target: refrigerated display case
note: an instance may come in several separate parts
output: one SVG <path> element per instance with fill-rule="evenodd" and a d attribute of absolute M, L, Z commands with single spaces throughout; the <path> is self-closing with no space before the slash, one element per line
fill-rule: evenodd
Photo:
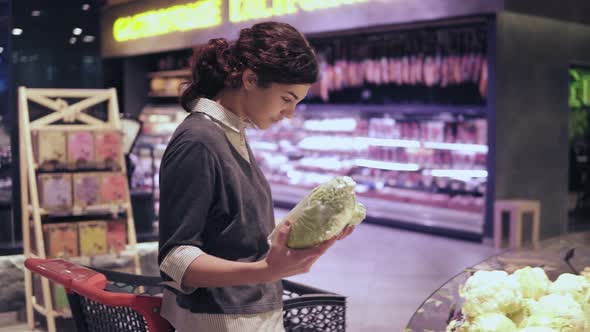
<path fill-rule="evenodd" d="M 295 204 L 312 188 L 338 175 L 350 175 L 357 183 L 357 194 L 361 202 L 367 206 L 368 219 L 394 223 L 408 223 L 481 235 L 483 230 L 488 171 L 487 119 L 483 109 L 460 107 L 434 110 L 394 106 L 373 107 L 361 106 L 336 106 L 302 105 L 294 118 L 284 120 L 265 132 L 248 128 L 247 133 L 249 143 L 271 185 L 275 202 L 280 205 L 290 206 Z"/>
<path fill-rule="evenodd" d="M 154 210 L 156 216 L 158 215 L 159 207 L 159 169 L 162 157 L 168 143 L 175 129 L 188 114 L 178 105 L 174 104 L 147 104 L 141 112 L 140 119 L 143 125 L 140 136 L 138 138 L 131 155 L 134 162 L 135 166 L 131 180 L 131 188 L 134 192 L 153 193 L 155 205 Z"/>

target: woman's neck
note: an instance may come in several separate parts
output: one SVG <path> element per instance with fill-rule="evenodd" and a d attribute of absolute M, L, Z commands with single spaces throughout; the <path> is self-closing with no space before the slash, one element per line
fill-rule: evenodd
<path fill-rule="evenodd" d="M 232 90 L 226 89 L 213 98 L 213 100 L 220 104 L 226 109 L 237 115 L 240 119 L 244 120 L 248 119 L 244 111 L 243 107 L 240 102 L 241 98 L 240 97 L 240 90 Z"/>

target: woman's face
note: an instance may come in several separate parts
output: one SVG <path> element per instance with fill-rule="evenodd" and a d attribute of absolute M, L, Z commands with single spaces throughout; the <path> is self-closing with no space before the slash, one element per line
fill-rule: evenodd
<path fill-rule="evenodd" d="M 246 95 L 244 108 L 246 115 L 255 125 L 261 129 L 267 129 L 274 124 L 285 118 L 293 118 L 296 106 L 307 94 L 310 88 L 311 84 L 286 84 L 272 83 L 269 87 L 265 88 L 258 87 L 254 77 L 254 82 L 244 82 Z"/>

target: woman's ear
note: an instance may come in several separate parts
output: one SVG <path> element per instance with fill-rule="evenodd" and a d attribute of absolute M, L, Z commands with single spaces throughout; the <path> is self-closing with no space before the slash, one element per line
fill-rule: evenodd
<path fill-rule="evenodd" d="M 242 75 L 242 83 L 244 87 L 247 91 L 250 91 L 257 87 L 257 75 L 250 69 L 245 69 Z"/>

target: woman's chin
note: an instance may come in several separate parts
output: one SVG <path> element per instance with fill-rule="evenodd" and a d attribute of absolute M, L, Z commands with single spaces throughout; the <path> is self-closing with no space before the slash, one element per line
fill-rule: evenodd
<path fill-rule="evenodd" d="M 256 126 L 260 129 L 265 130 L 273 126 L 274 122 L 270 121 L 266 121 L 261 123 L 256 123 Z"/>

